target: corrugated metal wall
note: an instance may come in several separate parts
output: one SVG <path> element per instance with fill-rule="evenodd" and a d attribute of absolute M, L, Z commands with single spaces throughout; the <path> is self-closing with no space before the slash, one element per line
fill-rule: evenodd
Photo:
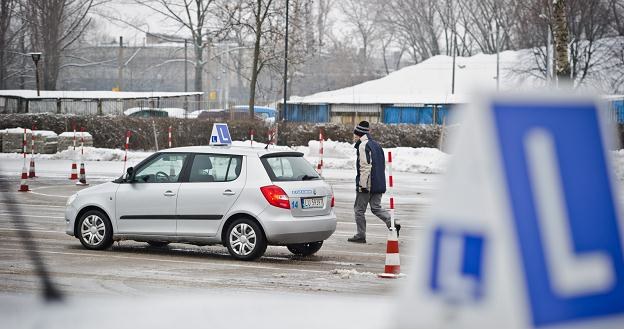
<path fill-rule="evenodd" d="M 297 122 L 301 122 L 322 123 L 329 122 L 330 118 L 329 113 L 329 104 L 316 104 L 312 105 L 308 104 L 288 104 L 287 102 L 286 110 L 284 114 L 284 118 L 286 121 Z"/>

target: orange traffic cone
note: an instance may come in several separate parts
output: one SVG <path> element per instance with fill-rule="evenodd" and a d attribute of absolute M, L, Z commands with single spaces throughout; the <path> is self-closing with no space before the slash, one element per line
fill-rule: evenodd
<path fill-rule="evenodd" d="M 89 184 L 86 181 L 86 176 L 84 162 L 81 162 L 80 168 L 80 172 L 79 181 L 75 184 L 78 185 L 85 186 Z"/>
<path fill-rule="evenodd" d="M 31 157 L 29 171 L 28 178 L 35 178 L 37 177 L 35 171 L 35 163 L 34 158 Z"/>
<path fill-rule="evenodd" d="M 75 161 L 76 160 L 73 160 L 72 165 L 71 171 L 71 175 L 69 179 L 72 180 L 77 180 L 78 178 L 77 165 Z"/>
<path fill-rule="evenodd" d="M 400 269 L 400 265 L 399 246 L 397 233 L 395 228 L 393 226 L 389 232 L 387 243 L 387 250 L 386 255 L 385 268 L 384 273 L 377 275 L 382 278 L 397 278 L 401 276 Z"/>
<path fill-rule="evenodd" d="M 21 182 L 20 189 L 17 191 L 22 192 L 26 192 L 30 191 L 27 181 L 28 177 L 28 174 L 26 170 L 26 166 L 24 162 L 24 164 L 21 176 Z"/>

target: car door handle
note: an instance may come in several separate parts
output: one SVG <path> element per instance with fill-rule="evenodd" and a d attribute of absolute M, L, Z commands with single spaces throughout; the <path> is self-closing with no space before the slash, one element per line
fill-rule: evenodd
<path fill-rule="evenodd" d="M 174 194 L 173 192 L 169 190 L 164 192 L 164 196 L 175 196 L 175 192 Z"/>
<path fill-rule="evenodd" d="M 223 195 L 235 195 L 236 193 L 231 190 L 227 189 L 229 190 L 225 190 L 223 193 Z"/>

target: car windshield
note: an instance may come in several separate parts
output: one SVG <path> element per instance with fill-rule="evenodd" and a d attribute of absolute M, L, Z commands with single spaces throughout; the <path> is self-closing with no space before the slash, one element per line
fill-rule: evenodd
<path fill-rule="evenodd" d="M 321 179 L 310 163 L 301 156 L 278 156 L 274 157 L 262 158 L 261 160 L 272 181 L 300 181 Z"/>

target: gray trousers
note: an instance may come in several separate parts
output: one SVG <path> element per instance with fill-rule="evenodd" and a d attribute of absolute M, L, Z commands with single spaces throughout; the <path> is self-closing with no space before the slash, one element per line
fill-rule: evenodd
<path fill-rule="evenodd" d="M 381 207 L 381 201 L 383 194 L 381 193 L 367 193 L 357 192 L 354 206 L 355 218 L 357 229 L 357 237 L 366 238 L 366 224 L 365 213 L 369 203 L 372 213 L 382 220 L 389 228 L 391 224 L 391 217 L 390 213 Z"/>

